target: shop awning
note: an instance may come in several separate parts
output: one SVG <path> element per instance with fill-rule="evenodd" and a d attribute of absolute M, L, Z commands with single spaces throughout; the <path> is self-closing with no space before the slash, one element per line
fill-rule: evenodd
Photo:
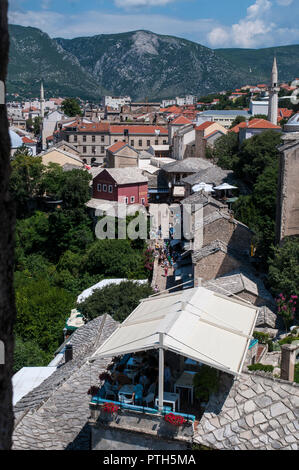
<path fill-rule="evenodd" d="M 151 349 L 162 348 L 205 364 L 234 375 L 240 375 L 258 315 L 257 307 L 241 301 L 223 296 L 202 287 L 198 287 L 174 293 L 149 297 L 141 301 L 139 305 L 95 353 L 96 356 L 111 357 Z"/>

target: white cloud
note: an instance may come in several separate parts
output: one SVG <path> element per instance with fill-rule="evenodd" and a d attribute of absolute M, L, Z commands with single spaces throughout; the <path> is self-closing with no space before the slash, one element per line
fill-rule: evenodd
<path fill-rule="evenodd" d="M 274 12 L 272 2 L 268 0 L 256 0 L 253 4 L 248 7 L 246 17 L 241 19 L 230 27 L 225 26 L 215 27 L 208 35 L 208 41 L 212 47 L 229 47 L 252 48 L 269 46 L 273 45 L 288 44 L 292 41 L 299 41 L 299 30 L 296 28 L 278 26 L 276 21 L 279 16 L 279 10 Z M 278 0 L 286 6 L 290 0 Z"/>
<path fill-rule="evenodd" d="M 46 32 L 52 37 L 74 38 L 80 36 L 90 36 L 100 34 L 120 33 L 130 31 L 144 29 L 157 33 L 187 38 L 213 48 L 224 47 L 254 48 L 299 43 L 299 27 L 297 23 L 299 12 L 299 4 L 295 3 L 289 8 L 279 6 L 268 0 L 252 0 L 251 6 L 247 9 L 246 16 L 231 26 L 220 24 L 216 19 L 196 19 L 188 20 L 161 14 L 146 14 L 142 12 L 110 13 L 103 11 L 93 11 L 87 10 L 83 13 L 65 15 L 49 10 L 32 11 L 10 10 L 9 19 L 11 23 L 36 27 Z M 147 4 L 151 1 L 160 1 L 158 0 L 148 0 Z M 136 2 L 141 0 L 129 0 Z"/>
<path fill-rule="evenodd" d="M 124 8 L 148 6 L 163 6 L 176 0 L 114 0 L 114 2 L 117 7 Z"/>
<path fill-rule="evenodd" d="M 293 0 L 277 0 L 277 4 L 281 6 L 288 6 L 292 4 L 293 2 Z"/>
<path fill-rule="evenodd" d="M 201 43 L 205 43 L 207 35 L 215 24 L 215 20 L 204 19 L 192 20 L 182 20 L 178 18 L 155 14 L 109 14 L 96 11 L 89 11 L 76 15 L 65 15 L 49 11 L 34 11 L 20 12 L 16 11 L 9 14 L 9 19 L 10 23 L 39 28 L 47 33 L 52 37 L 74 38 L 80 36 L 90 36 L 100 34 L 106 34 L 119 33 L 136 30 L 149 30 L 159 34 L 172 35 L 183 37 L 194 35 L 194 39 Z"/>

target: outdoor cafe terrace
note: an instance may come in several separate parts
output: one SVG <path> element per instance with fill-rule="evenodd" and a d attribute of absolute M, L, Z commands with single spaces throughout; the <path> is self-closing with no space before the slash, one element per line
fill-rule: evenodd
<path fill-rule="evenodd" d="M 257 307 L 237 299 L 226 297 L 201 287 L 168 294 L 157 294 L 141 301 L 139 305 L 92 356 L 112 358 L 106 371 L 99 376 L 99 386 L 91 387 L 89 392 L 91 396 L 90 408 L 94 417 L 98 418 L 101 414 L 115 416 L 127 412 L 152 419 L 162 418 L 172 425 L 179 426 L 186 422 L 193 428 L 193 422 L 200 419 L 209 398 L 204 382 L 217 383 L 219 374 L 224 373 L 237 377 L 241 373 L 248 350 L 254 344 L 252 336 L 258 313 Z"/>

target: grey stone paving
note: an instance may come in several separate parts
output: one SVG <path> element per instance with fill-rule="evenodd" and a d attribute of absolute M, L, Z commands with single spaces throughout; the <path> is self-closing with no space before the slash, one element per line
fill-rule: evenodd
<path fill-rule="evenodd" d="M 217 395 L 211 397 L 205 412 L 195 432 L 194 441 L 198 443 L 218 449 L 249 450 L 253 449 L 268 450 L 281 449 L 298 450 L 299 438 L 298 414 L 299 408 L 299 385 L 278 379 L 273 379 L 262 374 L 244 373 L 241 378 L 236 379 L 232 384 L 230 376 L 222 374 L 221 386 Z"/>
<path fill-rule="evenodd" d="M 109 337 L 118 325 L 110 316 L 102 316 L 92 321 L 75 332 L 72 338 L 72 342 L 74 350 L 74 359 L 61 367 L 38 387 L 21 400 L 15 407 L 16 423 L 13 435 L 13 449 L 58 449 L 89 449 L 89 432 L 86 424 L 90 415 L 88 390 L 90 386 L 98 383 L 98 375 L 105 370 L 110 360 L 106 359 L 97 359 L 90 366 L 86 360 L 102 342 Z"/>

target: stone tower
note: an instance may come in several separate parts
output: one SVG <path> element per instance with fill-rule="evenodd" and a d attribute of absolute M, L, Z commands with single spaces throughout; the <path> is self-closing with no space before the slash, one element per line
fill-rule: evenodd
<path fill-rule="evenodd" d="M 269 106 L 268 119 L 272 124 L 277 125 L 278 111 L 278 94 L 280 90 L 278 86 L 278 74 L 277 61 L 275 56 L 274 58 L 272 70 L 272 79 L 271 86 L 269 94 Z"/>
<path fill-rule="evenodd" d="M 40 109 L 41 117 L 44 118 L 45 110 L 45 106 L 44 89 L 43 82 L 41 82 L 40 97 Z"/>
<path fill-rule="evenodd" d="M 298 185 L 299 163 L 299 113 L 296 113 L 284 127 L 285 132 L 282 137 L 283 143 L 280 147 L 280 166 L 278 187 L 277 213 L 276 218 L 276 239 L 278 243 L 283 242 L 284 238 L 291 236 L 299 236 L 299 196 Z"/>

